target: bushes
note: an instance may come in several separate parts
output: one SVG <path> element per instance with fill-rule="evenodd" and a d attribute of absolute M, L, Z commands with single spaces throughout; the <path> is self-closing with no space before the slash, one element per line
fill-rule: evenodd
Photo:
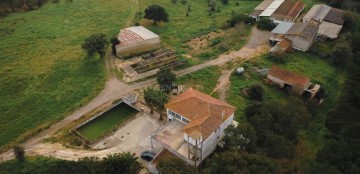
<path fill-rule="evenodd" d="M 268 18 L 263 18 L 259 20 L 257 24 L 257 28 L 261 30 L 268 30 L 270 31 L 276 27 L 276 25 Z"/>
<path fill-rule="evenodd" d="M 248 89 L 248 93 L 251 99 L 259 101 L 261 101 L 263 96 L 264 91 L 262 87 L 263 86 L 257 85 L 259 84 L 255 84 L 253 85 Z"/>
<path fill-rule="evenodd" d="M 228 22 L 226 23 L 231 26 L 229 27 L 233 27 L 237 24 L 241 22 L 244 22 L 246 24 L 251 24 L 251 25 L 255 23 L 254 19 L 252 19 L 252 18 L 242 14 L 236 14 L 235 15 L 234 14 Z"/>

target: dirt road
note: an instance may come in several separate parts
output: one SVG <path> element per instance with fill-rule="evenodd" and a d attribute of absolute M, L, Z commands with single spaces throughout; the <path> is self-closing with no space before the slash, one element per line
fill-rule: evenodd
<path fill-rule="evenodd" d="M 130 92 L 137 89 L 146 87 L 156 83 L 155 79 L 152 79 L 128 85 L 119 80 L 114 75 L 109 75 L 109 79 L 106 83 L 105 87 L 97 97 L 96 97 L 89 103 L 80 108 L 59 122 L 53 125 L 48 129 L 31 138 L 22 144 L 26 151 L 26 154 L 31 155 L 40 155 L 53 156 L 57 158 L 68 159 L 80 158 L 86 156 L 96 156 L 101 157 L 105 154 L 97 151 L 92 151 L 68 149 L 59 146 L 58 144 L 53 145 L 49 144 L 43 144 L 41 140 L 49 137 L 66 125 L 78 119 L 83 115 L 92 111 L 99 107 L 105 103 L 115 100 L 124 96 Z M 268 51 L 268 47 L 260 44 L 268 39 L 269 33 L 260 31 L 255 28 L 252 31 L 248 44 L 240 50 L 231 52 L 225 55 L 220 55 L 217 59 L 211 60 L 202 64 L 183 69 L 175 72 L 176 76 L 180 76 L 188 74 L 210 66 L 218 65 L 222 65 L 230 61 L 241 59 L 247 59 L 255 57 Z M 0 162 L 14 158 L 12 150 L 10 150 L 0 155 Z M 44 149 L 40 151 L 34 149 L 40 149 L 38 148 Z M 112 152 L 109 148 L 106 152 Z M 59 153 L 66 150 L 66 153 Z M 73 153 L 69 153 L 69 151 L 73 151 Z M 110 66 L 107 63 L 107 68 Z M 52 153 L 55 151 L 58 153 Z"/>

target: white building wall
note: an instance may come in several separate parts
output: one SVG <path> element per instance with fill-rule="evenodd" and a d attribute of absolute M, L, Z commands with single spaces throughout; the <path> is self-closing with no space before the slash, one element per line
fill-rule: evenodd
<path fill-rule="evenodd" d="M 230 125 L 232 124 L 234 116 L 234 114 L 233 114 L 226 119 L 228 120 L 225 120 L 215 132 L 214 132 L 205 140 L 204 141 L 202 145 L 202 160 L 203 160 L 211 154 L 216 148 L 218 141 L 222 139 L 225 135 L 225 134 L 224 130 Z"/>
<path fill-rule="evenodd" d="M 118 57 L 119 56 L 128 56 L 130 55 L 139 53 L 152 50 L 155 49 L 160 48 L 160 38 L 158 37 L 156 38 L 150 39 L 139 42 L 136 43 L 123 46 L 119 46 L 119 44 L 116 48 Z"/>

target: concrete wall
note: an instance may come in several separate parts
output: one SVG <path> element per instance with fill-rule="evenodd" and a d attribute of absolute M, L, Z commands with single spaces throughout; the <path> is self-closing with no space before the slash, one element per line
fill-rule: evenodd
<path fill-rule="evenodd" d="M 135 54 L 160 48 L 160 38 L 158 37 L 159 38 L 155 38 L 147 40 L 132 44 L 123 46 L 119 46 L 119 44 L 116 48 L 117 54 L 119 56 L 129 56 Z"/>
<path fill-rule="evenodd" d="M 313 37 L 312 39 L 309 39 L 311 40 L 305 38 L 301 36 L 295 35 L 287 35 L 284 37 L 292 41 L 292 47 L 296 49 L 298 49 L 304 51 L 308 51 L 308 50 L 314 41 Z"/>

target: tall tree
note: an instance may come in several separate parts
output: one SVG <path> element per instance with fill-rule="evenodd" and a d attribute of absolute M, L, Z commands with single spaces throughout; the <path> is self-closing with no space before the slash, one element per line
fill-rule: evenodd
<path fill-rule="evenodd" d="M 153 109 L 156 108 L 160 109 L 164 107 L 164 104 L 168 101 L 167 96 L 163 91 L 152 89 L 154 88 L 146 88 L 144 92 L 144 98 L 147 105 L 150 106 L 151 110 L 151 113 L 153 113 Z"/>
<path fill-rule="evenodd" d="M 144 18 L 155 21 L 154 22 L 154 25 L 156 25 L 158 21 L 159 22 L 164 21 L 162 22 L 167 22 L 170 20 L 168 19 L 169 15 L 166 12 L 164 8 L 161 6 L 156 4 L 152 4 L 154 5 L 151 5 L 147 8 L 145 10 L 145 14 Z"/>
<path fill-rule="evenodd" d="M 166 67 L 162 67 L 164 68 L 160 68 L 156 75 L 157 77 L 156 79 L 159 86 L 160 86 L 160 90 L 161 89 L 167 93 L 169 93 L 172 89 L 172 85 L 176 80 L 176 75 L 172 72 L 170 68 Z"/>
<path fill-rule="evenodd" d="M 254 128 L 250 125 L 246 123 L 241 123 L 243 124 L 239 124 L 237 127 L 231 126 L 230 126 L 225 130 L 226 134 L 224 139 L 225 143 L 225 149 L 238 150 L 253 151 L 256 147 L 256 140 L 257 142 L 256 132 Z"/>
<path fill-rule="evenodd" d="M 85 39 L 84 43 L 82 44 L 82 48 L 86 51 L 89 56 L 91 56 L 95 54 L 93 53 L 98 53 L 101 59 L 105 54 L 105 48 L 107 44 L 108 43 L 105 35 L 101 33 L 97 33 L 99 34 L 94 34 Z"/>

